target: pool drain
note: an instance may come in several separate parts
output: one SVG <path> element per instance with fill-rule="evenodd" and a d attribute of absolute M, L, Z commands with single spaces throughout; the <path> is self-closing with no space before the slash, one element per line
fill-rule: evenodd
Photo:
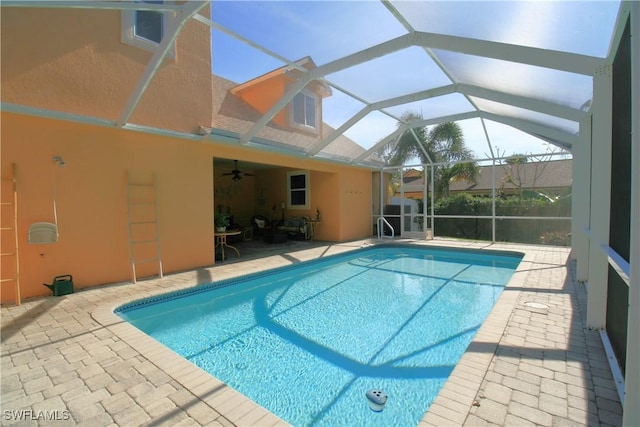
<path fill-rule="evenodd" d="M 366 397 L 370 407 L 372 410 L 378 412 L 382 411 L 387 401 L 387 396 L 385 392 L 381 390 L 377 389 L 373 389 L 366 392 Z"/>

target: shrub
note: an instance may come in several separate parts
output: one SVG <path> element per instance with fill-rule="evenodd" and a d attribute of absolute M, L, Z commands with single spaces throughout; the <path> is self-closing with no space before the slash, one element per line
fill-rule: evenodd
<path fill-rule="evenodd" d="M 542 220 L 538 221 L 522 219 L 497 219 L 496 224 L 496 240 L 525 243 L 540 243 L 552 245 L 568 245 L 570 241 L 567 226 L 571 225 L 565 220 Z M 565 216 L 570 215 L 570 200 L 565 203 L 555 202 L 542 198 L 534 198 L 514 196 L 496 199 L 496 216 L 538 216 L 542 217 Z M 481 196 L 474 196 L 467 193 L 460 193 L 453 196 L 439 199 L 435 204 L 435 215 L 492 216 L 492 202 L 491 197 Z M 438 218 L 435 225 L 436 235 L 443 236 L 488 240 L 492 239 L 492 219 L 468 218 L 461 219 L 447 218 Z"/>

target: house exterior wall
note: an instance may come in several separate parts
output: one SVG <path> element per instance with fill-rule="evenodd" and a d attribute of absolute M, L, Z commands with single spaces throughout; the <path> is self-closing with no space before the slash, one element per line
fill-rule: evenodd
<path fill-rule="evenodd" d="M 252 81 L 239 87 L 232 89 L 231 92 L 253 107 L 261 114 L 265 114 L 283 97 L 290 86 L 300 77 L 300 73 L 296 71 L 291 73 L 277 72 L 273 72 Z M 289 104 L 277 112 L 271 121 L 282 128 L 292 130 L 296 132 L 302 132 L 292 127 L 290 123 L 291 108 Z M 310 91 L 318 95 L 321 103 L 323 98 L 328 95 L 317 82 L 311 82 L 305 87 Z M 323 122 L 322 108 L 319 108 L 319 114 L 318 118 L 319 124 Z M 322 127 L 318 130 L 321 135 Z"/>
<path fill-rule="evenodd" d="M 285 94 L 285 85 L 289 83 L 286 75 L 280 74 L 244 87 L 240 90 L 233 92 L 245 102 L 255 108 L 259 113 L 264 114 Z M 288 127 L 288 108 L 285 108 L 276 114 L 272 121 L 279 126 L 286 128 Z"/>
<path fill-rule="evenodd" d="M 76 289 L 131 279 L 127 217 L 126 181 L 128 173 L 135 182 L 148 182 L 154 174 L 158 184 L 158 213 L 163 269 L 167 273 L 214 264 L 214 214 L 217 204 L 229 205 L 228 200 L 215 200 L 215 186 L 222 172 L 214 170 L 213 161 L 215 157 L 275 165 L 275 171 L 263 180 L 257 175 L 252 186 L 248 177 L 233 207 L 243 222 L 262 207 L 256 205 L 256 191 L 266 185 L 278 208 L 286 193 L 286 170 L 311 170 L 311 207 L 309 211 L 289 211 L 285 214 L 314 216 L 317 207 L 323 215 L 316 238 L 335 242 L 368 237 L 371 203 L 371 170 L 231 145 L 222 142 L 181 137 L 179 133 L 192 135 L 198 127 L 211 125 L 213 116 L 210 41 L 210 28 L 192 19 L 186 24 L 176 41 L 176 57 L 164 59 L 130 118 L 129 123 L 177 131 L 176 136 L 165 136 L 122 128 L 83 123 L 72 118 L 61 120 L 27 112 L 31 108 L 115 121 L 119 117 L 153 54 L 121 42 L 121 11 L 80 9 L 2 8 L 2 49 L 1 102 L 25 107 L 26 114 L 1 111 L 1 175 L 9 179 L 13 162 L 17 168 L 19 260 L 22 298 L 51 294 L 42 284 L 51 282 L 54 276 L 72 274 Z M 54 222 L 54 176 L 60 240 L 50 244 L 27 244 L 28 227 L 35 222 Z M 157 273 L 156 264 L 138 266 L 138 278 Z M 3 284 L 1 302 L 14 300 L 13 286 Z M 11 260 L 3 258 L 1 277 L 12 277 Z M 344 190 L 363 183 L 359 197 L 350 197 Z M 13 246 L 11 233 L 2 232 L 2 248 Z M 53 156 L 61 156 L 67 164 L 62 168 L 52 161 Z M 3 186 L 2 201 L 11 197 L 10 190 Z M 209 7 L 199 12 L 208 17 Z"/>
<path fill-rule="evenodd" d="M 341 228 L 341 235 L 345 241 L 371 235 L 371 208 L 373 199 L 372 197 L 371 172 L 367 171 L 367 173 L 351 174 L 344 174 L 340 176 L 340 197 L 339 202 L 341 219 L 338 223 Z M 367 212 L 362 212 L 364 206 Z"/>
<path fill-rule="evenodd" d="M 77 288 L 130 279 L 126 192 L 126 175 L 128 170 L 135 182 L 150 182 L 152 172 L 156 174 L 158 185 L 158 211 L 164 271 L 173 271 L 211 264 L 213 259 L 212 195 L 213 191 L 211 157 L 204 156 L 198 144 L 135 132 L 8 114 L 2 114 L 2 176 L 7 177 L 12 161 L 17 165 L 18 227 L 21 285 L 23 297 L 48 294 L 42 283 L 50 283 L 55 275 L 72 274 Z M 53 201 L 53 184 L 54 172 L 58 223 L 60 236 L 55 244 L 27 244 L 27 235 L 30 224 L 43 221 L 54 222 Z M 146 269 L 139 269 L 139 277 L 155 272 L 155 266 L 149 264 Z M 52 156 L 60 156 L 67 162 L 65 167 L 54 165 Z M 2 302 L 12 298 L 7 287 L 3 287 Z"/>
<path fill-rule="evenodd" d="M 1 94 L 3 102 L 114 120 L 118 118 L 151 58 L 152 53 L 123 43 L 121 39 L 121 11 L 113 10 L 26 8 L 3 8 L 1 16 L 2 85 Z M 176 59 L 165 58 L 129 120 L 132 123 L 193 133 L 199 125 L 210 126 L 212 117 L 211 52 L 209 27 L 191 19 L 184 27 L 176 42 Z M 210 11 L 208 6 L 199 12 L 207 17 Z"/>
<path fill-rule="evenodd" d="M 320 208 L 322 219 L 315 237 L 320 240 L 341 241 L 368 237 L 371 211 L 371 170 L 363 169 L 226 145 L 167 137 L 108 127 L 102 127 L 2 112 L 1 161 L 3 179 L 10 176 L 12 163 L 16 164 L 19 205 L 18 224 L 21 288 L 23 298 L 51 294 L 41 283 L 51 283 L 54 276 L 72 273 L 76 289 L 107 283 L 131 280 L 127 226 L 126 177 L 128 172 L 133 180 L 147 182 L 154 172 L 158 183 L 158 214 L 163 266 L 166 273 L 214 264 L 213 223 L 214 210 L 219 201 L 214 198 L 214 184 L 222 181 L 221 172 L 213 169 L 213 157 L 239 158 L 249 162 L 267 163 L 278 167 L 269 176 L 256 174 L 253 185 L 246 186 L 247 193 L 238 195 L 251 205 L 259 188 L 265 186 L 280 214 L 280 204 L 286 193 L 286 170 L 311 170 L 311 209 L 307 211 L 287 211 L 286 216 L 315 215 L 315 209 Z M 59 242 L 51 244 L 28 244 L 27 239 L 28 226 L 35 222 L 53 222 L 53 182 L 55 172 L 57 215 L 60 234 Z M 13 301 L 13 286 L 3 286 L 2 302 Z M 138 270 L 138 277 L 155 274 L 156 266 L 152 264 Z M 59 155 L 67 162 L 65 167 L 56 166 L 51 159 Z M 4 233 L 2 247 L 11 246 L 11 233 Z M 6 258 L 3 262 L 2 276 L 11 275 Z M 266 205 L 270 208 L 271 198 Z"/>

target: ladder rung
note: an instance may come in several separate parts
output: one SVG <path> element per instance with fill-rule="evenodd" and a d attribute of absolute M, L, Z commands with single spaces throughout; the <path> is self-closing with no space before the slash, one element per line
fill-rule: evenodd
<path fill-rule="evenodd" d="M 0 230 L 4 230 L 2 231 L 9 230 L 13 230 L 16 228 L 12 227 L 1 227 Z"/>
<path fill-rule="evenodd" d="M 154 262 L 158 262 L 159 260 L 157 257 L 156 258 L 152 258 L 140 260 L 134 260 L 133 263 L 136 264 L 145 263 Z"/>
<path fill-rule="evenodd" d="M 16 281 L 16 278 L 8 278 L 6 279 L 0 279 L 0 283 L 2 283 L 10 281 Z"/>
<path fill-rule="evenodd" d="M 132 241 L 131 243 L 135 244 L 142 243 L 154 243 L 158 241 L 155 239 L 151 239 L 149 240 L 144 240 Z"/>
<path fill-rule="evenodd" d="M 14 256 L 17 254 L 14 252 L 10 253 L 0 253 L 0 256 Z"/>
<path fill-rule="evenodd" d="M 12 206 L 15 204 L 12 202 L 1 202 L 0 205 L 7 206 Z"/>

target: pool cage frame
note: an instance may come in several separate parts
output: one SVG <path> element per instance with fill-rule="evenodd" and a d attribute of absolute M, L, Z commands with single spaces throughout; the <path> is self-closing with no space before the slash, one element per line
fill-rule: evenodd
<path fill-rule="evenodd" d="M 154 52 L 136 85 L 116 119 L 89 117 L 67 112 L 49 111 L 34 107 L 2 102 L 2 112 L 21 114 L 200 141 L 234 143 L 244 147 L 283 152 L 283 147 L 260 136 L 260 131 L 312 80 L 323 80 L 335 89 L 363 102 L 366 106 L 328 136 L 306 151 L 298 147 L 287 147 L 288 154 L 372 169 L 380 173 L 381 190 L 380 207 L 382 217 L 382 175 L 397 168 L 384 165 L 373 156 L 380 145 L 415 127 L 479 117 L 486 135 L 485 119 L 513 126 L 571 151 L 574 160 L 571 225 L 572 241 L 571 259 L 577 260 L 576 275 L 579 281 L 588 282 L 587 327 L 600 331 L 606 345 L 609 322 L 608 313 L 628 307 L 628 315 L 623 320 L 631 333 L 624 337 L 627 366 L 634 367 L 640 363 L 640 337 L 636 332 L 640 326 L 640 189 L 640 78 L 640 2 L 623 0 L 611 45 L 610 57 L 604 59 L 564 52 L 416 31 L 391 2 L 384 0 L 383 4 L 407 30 L 407 34 L 308 70 L 276 53 L 229 30 L 198 13 L 209 2 L 194 2 L 157 4 L 126 2 L 80 2 L 4 1 L 1 7 L 87 8 L 92 9 L 147 10 L 174 14 L 165 37 Z M 154 128 L 131 123 L 133 113 L 181 30 L 190 18 L 227 34 L 305 74 L 242 135 L 223 128 L 191 133 Z M 585 106 L 586 111 L 566 107 L 555 103 L 510 94 L 450 79 L 452 84 L 368 104 L 347 90 L 325 80 L 326 76 L 409 47 L 418 47 L 430 52 L 437 49 L 593 76 L 593 104 Z M 398 130 L 355 158 L 339 158 L 322 151 L 336 138 L 370 112 L 413 101 L 449 94 L 458 92 L 467 98 L 478 97 L 566 119 L 579 123 L 579 132 L 575 135 L 547 126 L 479 109 L 474 111 L 410 123 L 402 123 Z M 626 28 L 630 28 L 629 79 L 630 92 L 628 141 L 631 165 L 623 193 L 629 195 L 628 210 L 629 230 L 622 245 L 615 241 L 615 196 L 617 182 L 612 180 L 613 164 L 625 156 L 615 153 L 617 142 L 612 142 L 615 72 L 612 62 Z M 625 378 L 626 396 L 630 404 L 624 406 L 623 424 L 640 425 L 640 406 L 634 404 L 640 400 L 640 378 L 635 372 Z M 613 305 L 608 290 L 612 277 L 621 282 L 628 299 Z M 492 240 L 496 239 L 495 193 L 492 219 Z M 433 189 L 433 171 L 437 162 L 419 166 L 430 168 L 431 189 Z M 430 218 L 433 232 L 436 218 L 432 198 Z M 497 160 L 487 136 L 493 166 Z M 621 400 L 624 405 L 625 395 L 622 389 Z"/>
<path fill-rule="evenodd" d="M 400 188 L 401 212 L 397 214 L 384 214 L 385 200 L 389 200 L 389 195 L 385 194 L 385 176 L 398 171 L 401 176 L 404 169 L 417 168 L 422 168 L 424 175 L 428 175 L 429 179 L 424 181 L 422 188 L 423 195 L 422 200 L 429 200 L 429 207 L 424 206 L 422 214 L 418 213 L 417 217 L 421 217 L 425 227 L 420 231 L 425 239 L 431 239 L 437 236 L 436 219 L 472 219 L 491 220 L 491 242 L 496 242 L 496 220 L 532 220 L 543 221 L 547 220 L 566 221 L 571 221 L 573 216 L 534 216 L 512 215 L 496 215 L 496 208 L 497 190 L 496 170 L 499 166 L 498 161 L 514 158 L 512 155 L 492 158 L 471 160 L 463 160 L 451 162 L 443 162 L 415 164 L 410 164 L 399 166 L 388 166 L 381 169 L 379 173 L 379 195 L 378 206 L 373 206 L 372 214 L 373 232 L 378 238 L 399 237 L 403 235 L 405 214 L 402 210 L 402 203 L 405 199 L 403 178 L 399 180 Z M 457 163 L 473 163 L 491 161 L 492 180 L 491 197 L 491 215 L 435 215 L 435 208 L 436 199 L 435 195 L 435 169 L 440 165 L 450 166 Z M 542 158 L 551 159 L 552 157 L 569 156 L 569 152 L 561 151 L 562 152 L 523 155 L 517 157 L 526 159 L 535 158 Z M 400 230 L 396 230 L 387 218 L 400 218 Z M 391 236 L 386 235 L 385 230 L 390 232 Z M 490 141 L 488 137 L 487 141 L 490 146 Z"/>

